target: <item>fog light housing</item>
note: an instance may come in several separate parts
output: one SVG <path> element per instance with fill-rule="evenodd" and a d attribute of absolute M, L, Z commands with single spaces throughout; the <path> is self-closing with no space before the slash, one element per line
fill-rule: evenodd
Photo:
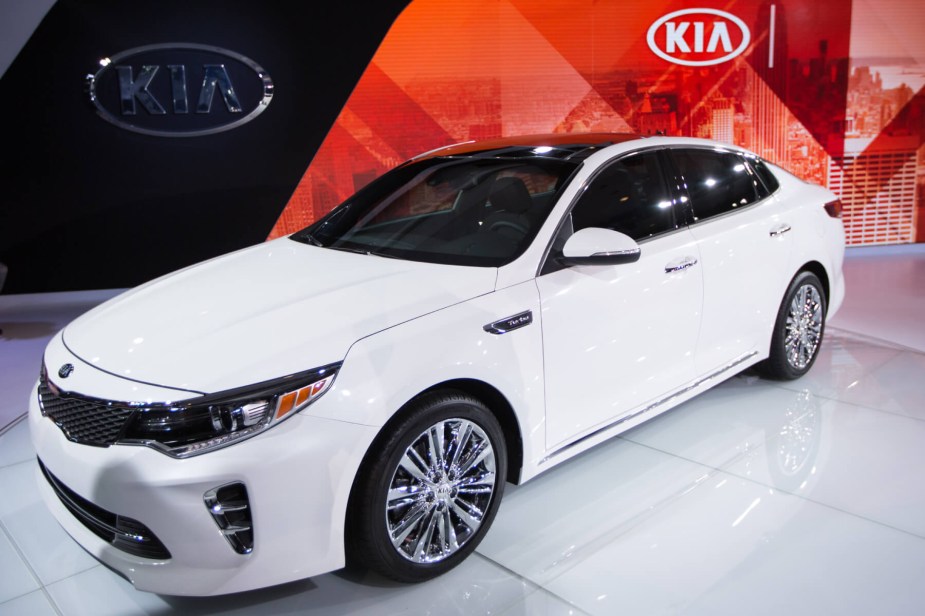
<path fill-rule="evenodd" d="M 240 554 L 249 554 L 253 551 L 254 539 L 251 510 L 246 488 L 243 483 L 237 482 L 209 490 L 204 495 L 204 503 L 215 521 L 222 534 L 236 552 Z"/>

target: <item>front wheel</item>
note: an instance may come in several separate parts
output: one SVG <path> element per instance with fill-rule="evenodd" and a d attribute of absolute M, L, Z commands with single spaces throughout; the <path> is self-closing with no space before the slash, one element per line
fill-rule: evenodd
<path fill-rule="evenodd" d="M 824 332 L 826 309 L 826 298 L 822 284 L 818 277 L 811 272 L 805 271 L 797 275 L 791 283 L 781 304 L 772 336 L 769 357 L 761 366 L 764 375 L 778 380 L 792 380 L 804 375 L 811 367 L 818 355 Z"/>
<path fill-rule="evenodd" d="M 350 560 L 399 581 L 418 582 L 440 575 L 462 562 L 481 540 L 495 516 L 502 496 L 506 474 L 506 455 L 503 434 L 495 417 L 479 400 L 458 392 L 440 392 L 425 395 L 413 403 L 409 413 L 378 440 L 358 476 L 351 499 L 347 533 Z"/>

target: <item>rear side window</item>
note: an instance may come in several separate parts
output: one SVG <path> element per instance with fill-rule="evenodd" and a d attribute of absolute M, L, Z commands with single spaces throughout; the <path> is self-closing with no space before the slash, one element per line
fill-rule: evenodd
<path fill-rule="evenodd" d="M 779 187 L 779 183 L 773 173 L 768 167 L 765 161 L 759 158 L 749 158 L 749 162 L 767 190 L 767 194 L 773 194 Z"/>
<path fill-rule="evenodd" d="M 671 149 L 671 155 L 685 183 L 690 199 L 695 222 L 719 215 L 750 205 L 764 196 L 759 191 L 760 184 L 758 177 L 741 156 L 735 153 L 704 149 Z"/>
<path fill-rule="evenodd" d="M 615 230 L 639 240 L 677 228 L 667 191 L 661 175 L 657 152 L 647 152 L 629 156 L 612 163 L 594 178 L 571 213 L 575 231 L 589 227 L 601 227 Z"/>

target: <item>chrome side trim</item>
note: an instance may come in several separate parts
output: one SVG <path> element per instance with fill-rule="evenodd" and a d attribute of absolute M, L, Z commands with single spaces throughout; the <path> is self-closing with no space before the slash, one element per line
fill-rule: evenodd
<path fill-rule="evenodd" d="M 626 256 L 630 256 L 640 254 L 640 249 L 636 248 L 637 249 L 622 250 L 618 251 L 602 252 L 597 252 L 590 255 L 593 257 L 603 257 Z"/>
<path fill-rule="evenodd" d="M 622 417 L 607 425 L 597 429 L 547 455 L 539 461 L 539 465 L 543 465 L 558 456 L 590 439 L 609 431 L 626 422 L 652 411 L 674 399 L 687 393 L 692 390 L 734 368 L 756 355 L 758 351 L 753 351 L 740 357 L 710 374 L 694 382 L 689 385 L 666 396 L 633 413 Z"/>

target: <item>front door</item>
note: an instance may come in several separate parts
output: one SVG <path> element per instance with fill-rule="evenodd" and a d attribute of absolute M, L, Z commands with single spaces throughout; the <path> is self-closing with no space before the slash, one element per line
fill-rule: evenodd
<path fill-rule="evenodd" d="M 667 197 L 656 152 L 642 152 L 618 159 L 594 177 L 567 221 L 575 231 L 588 227 L 605 227 L 626 233 L 639 242 L 642 256 L 636 263 L 608 266 L 575 266 L 548 272 L 536 278 L 541 301 L 545 375 L 547 449 L 551 449 L 598 429 L 694 379 L 694 356 L 701 318 L 702 276 L 696 241 L 674 212 L 675 205 Z"/>

